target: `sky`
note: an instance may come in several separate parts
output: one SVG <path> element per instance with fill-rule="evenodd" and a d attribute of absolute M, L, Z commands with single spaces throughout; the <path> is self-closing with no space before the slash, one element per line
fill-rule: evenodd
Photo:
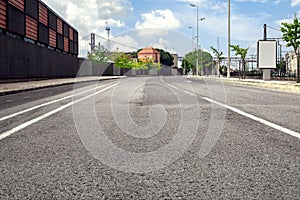
<path fill-rule="evenodd" d="M 107 43 L 107 34 L 106 27 L 110 27 L 110 50 L 127 51 L 137 50 L 146 46 L 151 46 L 164 49 L 170 52 L 176 52 L 180 56 L 184 56 L 187 52 L 192 51 L 195 44 L 194 38 L 196 34 L 197 13 L 197 9 L 189 4 L 197 5 L 199 9 L 199 18 L 205 18 L 205 20 L 199 21 L 199 45 L 203 49 L 211 52 L 210 47 L 213 46 L 228 55 L 227 48 L 227 33 L 228 0 L 108 0 L 42 0 L 75 28 L 79 31 L 80 48 L 80 54 L 84 55 L 89 48 L 89 37 L 92 32 L 97 35 L 96 40 L 105 46 Z M 263 24 L 267 24 L 268 38 L 280 38 L 282 34 L 279 30 L 282 22 L 292 22 L 294 14 L 300 17 L 300 0 L 231 0 L 231 44 L 238 44 L 244 48 L 249 48 L 248 55 L 252 54 L 256 55 L 257 41 L 263 37 Z M 284 42 L 280 40 L 284 52 L 292 49 L 286 48 Z"/>

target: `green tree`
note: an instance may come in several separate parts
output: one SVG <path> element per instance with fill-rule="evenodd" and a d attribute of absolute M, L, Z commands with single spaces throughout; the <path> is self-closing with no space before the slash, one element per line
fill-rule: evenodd
<path fill-rule="evenodd" d="M 220 76 L 221 70 L 221 64 L 222 60 L 226 59 L 225 58 L 224 56 L 223 58 L 223 52 L 219 52 L 217 49 L 212 46 L 209 48 L 211 48 L 213 52 L 217 59 L 218 76 Z"/>
<path fill-rule="evenodd" d="M 242 62 L 243 76 L 244 80 L 246 75 L 245 71 L 246 63 L 245 59 L 248 52 L 249 48 L 242 48 L 238 45 L 230 45 L 230 46 L 232 49 L 232 51 L 235 51 L 235 55 L 239 56 L 237 55 L 241 56 Z"/>
<path fill-rule="evenodd" d="M 196 75 L 196 68 L 197 56 L 197 52 L 193 51 L 194 52 L 189 52 L 189 53 L 185 55 L 184 62 L 182 63 L 182 67 L 188 72 L 192 70 L 194 75 L 195 73 Z M 204 68 L 206 68 L 211 67 L 212 63 L 212 57 L 210 53 L 200 50 L 198 51 L 199 59 L 198 59 L 200 66 L 199 64 L 200 70 L 204 70 Z"/>
<path fill-rule="evenodd" d="M 162 65 L 171 66 L 174 64 L 174 58 L 169 52 L 165 51 L 162 49 L 155 49 L 158 50 L 160 53 L 160 62 Z"/>
<path fill-rule="evenodd" d="M 89 60 L 93 61 L 96 64 L 101 64 L 106 63 L 110 60 L 110 56 L 107 50 L 104 46 L 99 43 L 100 44 L 96 45 L 94 49 L 90 52 L 88 52 L 88 56 L 87 56 Z"/>
<path fill-rule="evenodd" d="M 295 14 L 294 17 L 293 23 L 282 22 L 281 31 L 283 34 L 282 39 L 287 42 L 287 47 L 292 47 L 297 57 L 297 83 L 299 83 L 300 81 L 299 75 L 300 71 L 299 62 L 300 62 L 298 48 L 300 44 L 300 23 Z"/>
<path fill-rule="evenodd" d="M 181 65 L 184 70 L 184 74 L 186 75 L 190 72 L 194 72 L 194 65 L 189 62 L 185 57 L 182 62 L 182 65 Z"/>

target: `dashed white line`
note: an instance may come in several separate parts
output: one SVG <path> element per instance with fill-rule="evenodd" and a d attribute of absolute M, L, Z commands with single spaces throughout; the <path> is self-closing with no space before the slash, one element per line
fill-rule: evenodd
<path fill-rule="evenodd" d="M 41 104 L 37 106 L 32 107 L 18 112 L 4 117 L 0 118 L 0 122 L 17 116 L 33 110 L 49 105 L 55 103 L 71 98 L 90 91 L 95 90 L 95 88 L 92 89 L 88 90 L 86 90 L 86 91 L 71 95 L 58 99 L 48 102 Z M 105 84 L 107 85 L 102 85 L 97 87 L 96 89 L 107 86 L 108 85 L 110 84 Z"/>
<path fill-rule="evenodd" d="M 62 106 L 56 109 L 42 115 L 38 117 L 24 123 L 8 131 L 4 132 L 0 134 L 0 141 L 21 130 L 29 126 L 46 118 L 67 108 L 86 99 L 103 92 L 119 84 L 117 83 L 112 85 L 111 85 L 101 90 L 89 95 L 82 98 L 69 103 Z"/>

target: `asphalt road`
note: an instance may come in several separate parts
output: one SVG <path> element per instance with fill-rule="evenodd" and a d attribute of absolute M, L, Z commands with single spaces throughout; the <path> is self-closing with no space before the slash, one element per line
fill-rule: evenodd
<path fill-rule="evenodd" d="M 300 99 L 299 94 L 247 87 L 227 85 L 219 82 L 200 80 L 188 80 L 184 77 L 146 77 L 142 78 L 130 78 L 71 86 L 63 86 L 5 96 L 0 96 L 0 199 L 299 199 L 300 193 L 300 122 Z"/>

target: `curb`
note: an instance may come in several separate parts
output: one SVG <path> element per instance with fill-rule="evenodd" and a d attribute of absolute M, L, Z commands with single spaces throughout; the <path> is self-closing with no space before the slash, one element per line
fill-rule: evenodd
<path fill-rule="evenodd" d="M 300 84 L 295 83 L 281 82 L 255 81 L 250 80 L 242 81 L 244 80 L 227 79 L 211 78 L 201 77 L 197 77 L 189 76 L 191 77 L 187 77 L 187 79 L 202 80 L 206 79 L 207 80 L 209 80 L 227 83 L 227 84 L 239 86 L 245 86 L 257 88 L 273 90 L 284 92 L 300 93 Z"/>
<path fill-rule="evenodd" d="M 97 81 L 104 81 L 118 79 L 124 78 L 124 76 L 119 76 L 121 77 L 114 77 L 102 79 L 89 80 L 75 81 L 68 82 L 55 84 L 50 85 L 40 86 L 28 88 L 12 90 L 0 92 L 0 96 L 4 96 L 7 95 L 20 93 L 25 92 L 38 90 L 48 88 L 62 86 L 66 85 L 70 85 L 76 83 L 92 82 Z"/>

